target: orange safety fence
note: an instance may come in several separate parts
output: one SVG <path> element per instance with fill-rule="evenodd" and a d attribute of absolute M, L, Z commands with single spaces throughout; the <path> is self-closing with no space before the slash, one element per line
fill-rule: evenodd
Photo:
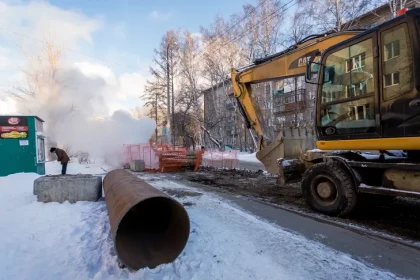
<path fill-rule="evenodd" d="M 144 144 L 136 144 L 124 145 L 125 157 L 125 165 L 130 164 L 132 160 L 143 160 L 145 164 L 145 169 L 150 171 L 165 172 L 175 172 L 188 165 L 195 166 L 197 158 L 194 153 L 187 155 L 187 149 L 183 147 L 168 145 L 151 145 L 149 142 Z"/>
<path fill-rule="evenodd" d="M 159 170 L 159 158 L 154 148 L 148 143 L 143 143 L 145 144 L 136 144 L 124 145 L 125 157 L 125 161 L 124 163 L 129 165 L 130 164 L 132 160 L 142 160 L 144 161 L 146 170 Z"/>
<path fill-rule="evenodd" d="M 159 158 L 160 171 L 163 172 L 174 172 L 178 171 L 183 167 L 185 166 L 185 163 L 187 152 L 185 148 L 183 149 L 175 148 L 177 149 L 164 149 L 158 152 Z"/>

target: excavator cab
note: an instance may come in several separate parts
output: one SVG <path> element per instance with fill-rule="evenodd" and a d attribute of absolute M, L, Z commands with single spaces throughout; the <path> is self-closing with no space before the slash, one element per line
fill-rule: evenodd
<path fill-rule="evenodd" d="M 314 68 L 319 67 L 317 87 L 316 116 L 317 148 L 324 150 L 420 150 L 420 9 L 413 9 L 408 11 L 403 15 L 331 47 L 325 50 L 319 62 L 309 62 L 307 66 L 306 81 L 314 84 Z"/>

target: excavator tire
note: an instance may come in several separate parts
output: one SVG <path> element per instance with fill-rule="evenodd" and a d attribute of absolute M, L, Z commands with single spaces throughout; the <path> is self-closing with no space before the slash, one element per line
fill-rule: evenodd
<path fill-rule="evenodd" d="M 303 195 L 306 199 L 308 205 L 315 211 L 332 216 L 343 216 L 351 212 L 355 206 L 357 201 L 357 192 L 350 174 L 342 166 L 340 162 L 322 162 L 314 165 L 305 171 L 301 183 Z"/>

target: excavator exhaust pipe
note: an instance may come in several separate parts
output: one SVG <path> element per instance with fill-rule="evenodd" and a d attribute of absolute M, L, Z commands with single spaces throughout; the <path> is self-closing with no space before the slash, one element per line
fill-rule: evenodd
<path fill-rule="evenodd" d="M 190 227 L 189 217 L 183 205 L 125 170 L 115 170 L 108 173 L 104 178 L 103 185 L 113 240 L 117 255 L 122 263 L 128 267 L 135 270 L 148 267 L 153 268 L 159 265 L 173 262 L 181 253 L 185 247 L 189 237 Z"/>

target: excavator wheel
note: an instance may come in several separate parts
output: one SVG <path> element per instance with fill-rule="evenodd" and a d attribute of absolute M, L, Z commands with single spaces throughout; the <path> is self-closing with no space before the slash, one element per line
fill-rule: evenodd
<path fill-rule="evenodd" d="M 339 162 L 322 162 L 314 165 L 305 172 L 301 183 L 303 195 L 305 197 L 308 204 L 313 210 L 332 216 L 342 216 L 351 212 L 355 206 L 357 201 L 357 192 L 350 174 L 345 170 Z"/>

